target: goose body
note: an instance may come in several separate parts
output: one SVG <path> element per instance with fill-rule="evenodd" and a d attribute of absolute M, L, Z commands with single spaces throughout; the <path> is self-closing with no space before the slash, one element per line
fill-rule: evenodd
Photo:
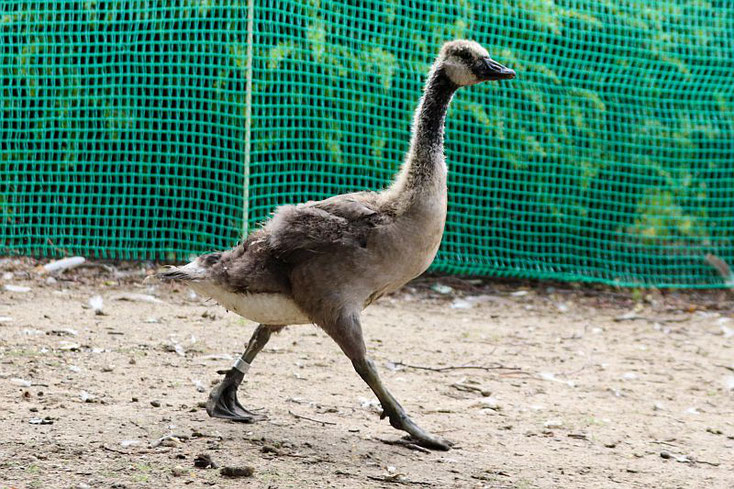
<path fill-rule="evenodd" d="M 381 383 L 372 363 L 367 359 L 359 317 L 362 310 L 380 297 L 397 289 L 426 270 L 437 253 L 445 225 L 447 206 L 446 166 L 443 153 L 444 123 L 448 107 L 455 92 L 460 87 L 487 81 L 514 77 L 514 72 L 494 62 L 480 45 L 471 41 L 452 41 L 443 46 L 429 73 L 421 100 L 414 117 L 410 147 L 400 171 L 391 185 L 381 192 L 359 192 L 335 196 L 321 201 L 279 207 L 270 220 L 231 250 L 203 255 L 183 267 L 172 267 L 157 276 L 162 279 L 187 282 L 198 293 L 212 298 L 228 309 L 246 318 L 260 323 L 241 358 L 211 395 L 207 410 L 210 415 L 241 421 L 256 418 L 240 406 L 235 394 L 246 368 L 268 339 L 271 332 L 286 325 L 315 323 L 331 336 L 351 360 L 356 370 L 375 392 L 393 426 L 409 432 L 419 444 L 432 448 L 448 449 L 447 444 L 418 428 Z"/>
<path fill-rule="evenodd" d="M 277 325 L 296 325 L 312 323 L 307 314 L 300 309 L 292 297 L 281 293 L 246 293 L 234 293 L 212 282 L 203 282 L 196 284 L 192 284 L 191 288 L 199 294 L 213 299 L 228 310 L 257 323 Z"/>

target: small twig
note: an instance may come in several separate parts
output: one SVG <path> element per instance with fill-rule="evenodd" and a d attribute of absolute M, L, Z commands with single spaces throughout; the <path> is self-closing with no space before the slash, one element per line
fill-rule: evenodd
<path fill-rule="evenodd" d="M 102 444 L 101 448 L 108 451 L 120 454 L 129 455 L 133 456 L 154 453 L 159 454 L 168 452 L 173 449 L 169 447 L 156 450 L 148 449 L 143 449 L 132 452 L 120 450 L 110 447 L 106 445 Z"/>
<path fill-rule="evenodd" d="M 322 420 L 320 420 L 301 415 L 295 413 L 289 410 L 288 413 L 299 419 L 309 420 L 310 421 L 320 423 L 324 425 L 335 425 L 338 423 Z"/>
<path fill-rule="evenodd" d="M 651 440 L 650 443 L 665 445 L 677 448 L 681 448 L 679 446 L 669 442 L 662 440 Z"/>
<path fill-rule="evenodd" d="M 559 374 L 566 377 L 579 373 L 584 370 L 588 367 L 592 365 L 592 364 L 593 363 L 589 362 L 576 369 L 570 371 L 565 373 L 564 373 Z"/>
<path fill-rule="evenodd" d="M 461 383 L 455 383 L 450 386 L 460 391 L 467 392 L 477 392 L 483 396 L 487 397 L 491 395 L 491 391 L 486 390 L 476 386 L 473 386 Z"/>
<path fill-rule="evenodd" d="M 697 463 L 705 464 L 713 466 L 719 466 L 722 465 L 718 462 L 712 462 L 699 459 L 695 459 L 694 462 Z"/>
<path fill-rule="evenodd" d="M 686 317 L 682 318 L 671 318 L 649 317 L 633 314 L 625 314 L 613 318 L 614 322 L 628 321 L 643 320 L 652 323 L 676 323 L 687 322 L 690 318 Z"/>
<path fill-rule="evenodd" d="M 106 445 L 102 444 L 101 447 L 105 450 L 116 453 L 121 454 L 128 455 L 132 455 L 132 453 L 131 452 L 115 449 Z"/>
<path fill-rule="evenodd" d="M 409 368 L 439 372 L 451 370 L 468 369 L 483 370 L 487 371 L 496 370 L 502 370 L 521 371 L 521 368 L 517 367 L 509 367 L 498 364 L 497 365 L 489 366 L 469 365 L 455 366 L 437 367 L 423 366 L 408 364 L 399 361 L 397 362 L 392 362 L 394 365 Z"/>
<path fill-rule="evenodd" d="M 431 453 L 431 451 L 407 440 L 400 439 L 398 440 L 392 440 L 377 438 L 377 440 L 381 442 L 389 445 L 393 445 L 402 446 L 406 448 L 424 453 Z"/>
<path fill-rule="evenodd" d="M 502 376 L 505 376 L 522 375 L 532 378 L 536 378 L 534 374 L 520 370 L 514 370 L 516 371 L 511 371 L 503 372 L 498 375 Z"/>
<path fill-rule="evenodd" d="M 386 477 L 382 477 L 372 476 L 368 475 L 367 478 L 373 480 L 382 482 L 399 484 L 412 485 L 432 486 L 434 484 L 430 482 L 418 481 L 414 481 L 405 479 Z"/>

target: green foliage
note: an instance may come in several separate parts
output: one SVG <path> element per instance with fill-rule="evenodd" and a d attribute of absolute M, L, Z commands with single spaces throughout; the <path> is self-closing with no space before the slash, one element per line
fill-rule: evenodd
<path fill-rule="evenodd" d="M 137 0 L 101 1 L 44 1 L 8 0 L 0 4 L 0 210 L 3 222 L 0 253 L 19 252 L 46 255 L 70 253 L 119 258 L 186 257 L 190 251 L 227 246 L 239 236 L 242 222 L 244 131 L 244 78 L 228 56 L 229 50 L 245 42 L 246 28 L 244 2 L 230 1 L 226 7 L 208 0 L 178 2 Z"/>
<path fill-rule="evenodd" d="M 249 227 L 266 218 L 276 205 L 387 185 L 407 149 L 411 118 L 426 72 L 442 42 L 457 37 L 473 38 L 488 47 L 495 58 L 519 72 L 516 80 L 459 91 L 448 118 L 446 142 L 451 197 L 445 239 L 434 268 L 441 271 L 603 281 L 628 285 L 721 286 L 721 280 L 702 259 L 708 253 L 734 263 L 734 166 L 732 162 L 734 110 L 731 70 L 734 11 L 723 2 L 498 0 L 457 0 L 449 2 L 344 2 L 333 0 L 254 2 L 252 67 L 247 54 L 247 1 L 186 0 L 50 1 L 9 0 L 0 4 L 0 166 L 0 207 L 7 250 L 52 255 L 64 250 L 122 258 L 185 258 L 188 254 L 231 245 L 241 230 L 244 187 L 247 183 Z M 252 73 L 250 180 L 244 182 L 246 81 Z"/>
<path fill-rule="evenodd" d="M 729 61 L 733 53 L 729 42 L 734 12 L 714 4 L 680 6 L 669 2 L 563 2 L 527 0 L 520 2 L 465 1 L 442 4 L 367 3 L 360 8 L 331 0 L 308 4 L 288 0 L 257 13 L 254 106 L 259 115 L 252 120 L 258 135 L 253 154 L 250 223 L 258 223 L 276 204 L 320 198 L 339 192 L 385 186 L 407 148 L 411 115 L 419 95 L 424 74 L 441 43 L 456 36 L 471 37 L 488 46 L 495 57 L 518 71 L 516 81 L 459 92 L 448 119 L 447 141 L 451 196 L 447 232 L 435 267 L 448 272 L 487 273 L 596 280 L 625 284 L 710 285 L 720 282 L 702 259 L 709 252 L 734 260 L 731 236 L 734 226 L 734 170 L 731 159 L 733 113 Z M 287 26 L 278 21 L 284 11 L 291 12 Z M 266 117 L 277 106 L 284 117 Z"/>

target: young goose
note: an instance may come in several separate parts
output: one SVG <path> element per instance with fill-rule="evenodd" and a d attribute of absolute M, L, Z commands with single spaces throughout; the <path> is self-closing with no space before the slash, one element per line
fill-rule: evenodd
<path fill-rule="evenodd" d="M 419 428 L 382 383 L 373 363 L 367 358 L 360 320 L 361 311 L 378 298 L 397 289 L 426 270 L 437 252 L 444 229 L 447 207 L 446 167 L 443 153 L 444 121 L 452 96 L 458 88 L 487 81 L 513 78 L 516 73 L 492 60 L 485 49 L 474 41 L 456 40 L 443 45 L 430 70 L 423 95 L 414 117 L 410 148 L 400 171 L 391 186 L 380 192 L 361 192 L 339 195 L 322 201 L 279 207 L 272 218 L 233 249 L 201 256 L 185 266 L 170 268 L 156 275 L 161 279 L 186 282 L 198 293 L 212 298 L 228 309 L 259 323 L 244 352 L 209 396 L 207 411 L 209 415 L 237 421 L 252 422 L 262 418 L 243 408 L 237 400 L 236 392 L 253 360 L 272 334 L 287 325 L 315 323 L 334 339 L 351 361 L 356 371 L 375 393 L 393 427 L 409 432 L 413 442 L 428 448 L 447 450 L 450 444 Z"/>

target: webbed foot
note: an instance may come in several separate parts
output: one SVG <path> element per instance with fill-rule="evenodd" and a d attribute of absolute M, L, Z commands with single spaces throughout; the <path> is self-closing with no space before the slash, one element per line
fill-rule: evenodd
<path fill-rule="evenodd" d="M 389 415 L 390 423 L 394 428 L 405 431 L 410 435 L 406 438 L 406 442 L 414 444 L 428 449 L 435 450 L 448 451 L 454 444 L 447 440 L 441 439 L 425 431 L 418 426 L 401 410 L 399 411 Z"/>
<path fill-rule="evenodd" d="M 225 378 L 211 391 L 207 402 L 206 411 L 209 416 L 226 419 L 238 422 L 251 423 L 267 419 L 264 415 L 254 413 L 244 408 L 237 399 L 237 390 L 242 381 L 244 374 L 233 368 L 226 372 Z"/>

